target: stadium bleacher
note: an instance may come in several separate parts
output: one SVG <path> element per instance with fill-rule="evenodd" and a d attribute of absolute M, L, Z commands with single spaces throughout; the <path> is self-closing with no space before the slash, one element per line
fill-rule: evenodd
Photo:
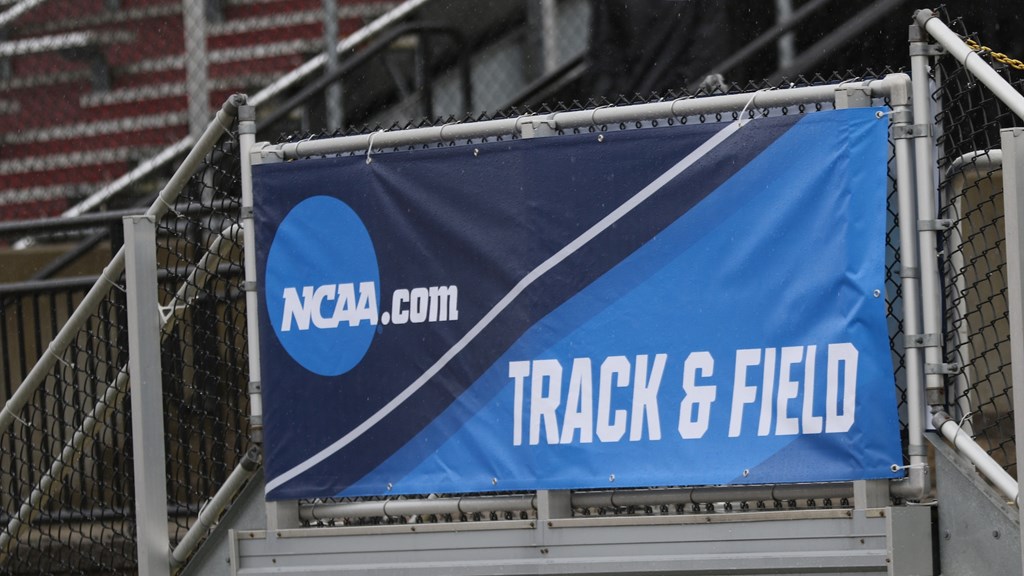
<path fill-rule="evenodd" d="M 0 27 L 0 221 L 55 216 L 79 199 L 188 134 L 185 43 L 180 0 L 8 0 L 0 3 L 0 15 L 11 14 L 11 20 Z M 321 0 L 223 0 L 207 13 L 207 47 L 210 107 L 216 107 L 229 93 L 254 91 L 323 50 Z M 398 3 L 385 0 L 368 0 L 339 6 L 339 34 L 346 35 Z"/>

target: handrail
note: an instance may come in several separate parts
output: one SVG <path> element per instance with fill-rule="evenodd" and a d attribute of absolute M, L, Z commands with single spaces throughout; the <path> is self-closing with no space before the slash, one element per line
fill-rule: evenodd
<path fill-rule="evenodd" d="M 68 347 L 80 328 L 109 290 L 108 282 L 116 283 L 124 268 L 125 255 L 123 247 L 102 272 L 100 280 L 96 282 L 54 339 L 22 382 L 0 410 L 0 436 L 16 421 L 16 415 L 32 396 L 37 388 L 49 375 L 53 366 Z M 225 131 L 224 127 L 236 115 L 238 106 L 245 102 L 242 95 L 233 95 L 227 99 L 193 149 L 178 168 L 146 214 L 159 217 L 165 214 L 202 160 L 213 148 Z"/>
<path fill-rule="evenodd" d="M 1019 92 L 986 62 L 929 9 L 915 11 L 914 18 L 918 25 L 922 28 L 952 56 L 982 83 L 992 91 L 995 96 L 1020 118 L 1024 120 L 1024 96 Z"/>
<path fill-rule="evenodd" d="M 396 39 L 409 34 L 417 34 L 422 38 L 430 34 L 442 34 L 452 37 L 458 45 L 460 71 L 464 100 L 467 109 L 471 108 L 470 73 L 466 38 L 461 32 L 452 27 L 437 23 L 427 22 L 411 22 L 397 26 L 355 55 L 341 63 L 334 71 L 326 73 L 291 97 L 283 104 L 277 107 L 259 122 L 256 132 L 261 132 L 281 119 L 293 110 L 317 94 L 323 91 L 331 84 L 380 53 L 391 45 Z"/>
<path fill-rule="evenodd" d="M 759 54 L 770 43 L 790 31 L 807 18 L 833 0 L 811 0 L 799 8 L 786 20 L 779 22 L 729 57 L 711 67 L 688 86 L 688 90 L 693 92 L 699 89 L 706 76 L 714 74 L 724 74 L 752 56 Z"/>
<path fill-rule="evenodd" d="M 105 203 L 137 181 L 151 175 L 191 148 L 196 140 L 191 136 L 186 136 L 143 163 L 131 171 L 98 190 L 74 206 L 65 211 L 61 216 L 68 217 L 80 215 L 90 211 Z M 352 50 L 374 37 L 395 22 L 405 17 L 431 0 L 406 0 L 406 1 L 339 42 L 337 49 L 339 53 Z M 257 106 L 280 95 L 308 77 L 324 66 L 326 59 L 325 53 L 320 53 L 249 98 L 249 104 Z"/>
<path fill-rule="evenodd" d="M 47 1 L 45 0 L 23 0 L 0 14 L 0 28 L 3 28 L 29 10 Z"/>
<path fill-rule="evenodd" d="M 289 160 L 311 156 L 367 150 L 371 143 L 377 149 L 453 140 L 470 139 L 516 133 L 534 124 L 542 124 L 555 129 L 572 129 L 631 121 L 670 118 L 713 112 L 733 111 L 738 112 L 748 108 L 784 106 L 832 100 L 840 86 L 832 84 L 791 88 L 746 94 L 735 94 L 698 98 L 687 98 L 642 104 L 596 108 L 588 110 L 559 112 L 553 114 L 450 124 L 436 126 L 276 144 L 260 143 L 254 151 L 262 157 L 274 157 L 278 160 Z M 863 81 L 843 84 L 847 88 L 857 87 L 871 92 L 886 93 L 896 80 L 894 75 L 890 80 Z"/>

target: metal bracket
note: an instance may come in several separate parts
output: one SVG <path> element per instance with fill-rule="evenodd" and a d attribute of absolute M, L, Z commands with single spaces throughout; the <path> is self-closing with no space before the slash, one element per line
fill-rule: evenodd
<path fill-rule="evenodd" d="M 242 206 L 240 209 L 240 215 L 241 219 L 253 219 L 254 215 L 254 211 L 252 206 Z"/>
<path fill-rule="evenodd" d="M 530 117 L 526 119 L 520 127 L 520 132 L 523 138 L 530 138 L 554 135 L 558 128 L 554 113 L 546 117 Z"/>
<path fill-rule="evenodd" d="M 893 124 L 900 124 L 904 125 L 913 123 L 913 111 L 905 106 L 903 109 L 897 110 L 893 110 L 891 113 L 891 120 Z"/>
<path fill-rule="evenodd" d="M 836 89 L 836 109 L 842 109 L 866 107 L 871 106 L 871 91 L 869 87 L 856 85 L 842 85 Z"/>
<path fill-rule="evenodd" d="M 900 278 L 920 278 L 920 268 L 916 267 L 906 266 L 901 266 L 899 272 Z"/>
<path fill-rule="evenodd" d="M 956 374 L 960 372 L 960 366 L 956 363 L 925 363 L 925 374 L 940 374 L 945 375 Z"/>
<path fill-rule="evenodd" d="M 932 132 L 930 124 L 919 124 L 915 125 L 895 124 L 890 129 L 891 135 L 893 139 L 923 138 L 930 137 Z"/>
<path fill-rule="evenodd" d="M 914 348 L 937 347 L 941 345 L 941 338 L 939 334 L 929 334 L 911 335 L 907 334 L 904 339 L 904 344 L 905 348 Z"/>
<path fill-rule="evenodd" d="M 939 219 L 935 220 L 918 220 L 918 231 L 944 231 L 953 227 L 953 221 L 950 219 Z"/>
<path fill-rule="evenodd" d="M 244 292 L 249 292 L 256 291 L 257 287 L 256 281 L 250 281 L 243 281 L 241 287 Z"/>
<path fill-rule="evenodd" d="M 909 51 L 910 56 L 941 56 L 947 53 L 945 49 L 939 44 L 916 42 L 912 42 Z"/>
<path fill-rule="evenodd" d="M 248 392 L 251 394 L 261 394 L 262 392 L 261 381 L 251 381 L 249 383 Z"/>

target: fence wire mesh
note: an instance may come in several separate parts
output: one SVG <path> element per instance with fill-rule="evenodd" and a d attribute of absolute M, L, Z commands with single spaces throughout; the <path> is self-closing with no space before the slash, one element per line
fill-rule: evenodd
<path fill-rule="evenodd" d="M 7 27 L 0 76 L 0 176 L 0 220 L 50 214 L 189 132 L 185 75 L 187 54 L 181 0 L 112 3 L 46 0 Z M 121 276 L 104 289 L 102 300 L 9 428 L 0 432 L 0 571 L 14 574 L 133 573 L 136 560 L 129 402 L 124 374 L 127 358 L 124 280 Z M 170 320 L 163 343 L 170 538 L 177 543 L 247 449 L 247 359 L 238 211 L 238 161 L 234 137 L 225 138 L 159 224 L 160 299 Z M 949 380 L 949 403 L 968 417 L 964 425 L 1011 473 L 1015 473 L 1000 175 L 985 152 L 998 148 L 998 129 L 1013 124 L 1009 112 L 953 62 L 942 59 L 934 70 L 939 108 L 943 212 L 955 225 L 943 234 L 947 357 L 965 368 Z M 520 29 L 475 56 L 471 107 L 464 100 L 456 73 L 441 74 L 433 84 L 432 107 L 426 114 L 410 62 L 394 52 L 372 68 L 393 78 L 385 113 L 345 90 L 347 126 L 367 125 L 335 131 L 316 129 L 317 106 L 289 119 L 293 131 L 283 141 L 636 103 L 691 96 L 683 91 L 512 108 L 508 96 L 528 89 L 544 69 L 527 66 L 517 48 L 536 39 Z M 256 89 L 323 48 L 323 0 L 224 0 L 208 3 L 222 8 L 207 20 L 210 101 L 220 102 L 228 92 Z M 7 401 L 87 291 L 93 279 L 80 278 L 49 285 L 26 284 L 0 289 L 0 400 Z M 906 415 L 899 250 L 893 157 L 891 152 L 886 274 L 890 337 L 902 420 Z M 574 515 L 668 514 L 846 507 L 850 501 L 828 498 L 645 506 L 578 506 Z M 592 2 L 563 0 L 560 7 L 556 67 L 571 64 L 586 45 Z M 483 521 L 535 517 L 531 511 L 362 517 L 308 522 L 313 525 Z M 397 1 L 338 2 L 341 34 L 396 5 Z M 795 79 L 796 86 L 882 76 L 881 70 Z M 750 92 L 779 86 L 733 82 L 710 87 L 697 95 Z M 730 121 L 734 114 L 665 119 L 656 124 Z M 812 105 L 773 110 L 748 110 L 751 115 L 813 113 L 822 107 Z M 120 222 L 113 222 L 100 251 L 118 247 Z M 655 122 L 597 127 L 606 130 L 646 129 Z M 996 65 L 1020 89 L 1021 73 Z M 467 118 L 466 110 L 499 109 L 498 113 Z M 75 31 L 87 32 L 78 45 L 69 45 Z M 516 11 L 510 20 L 525 23 L 530 15 Z M 451 61 L 438 57 L 438 70 L 448 70 Z M 983 153 L 957 163 L 956 158 L 977 150 Z M 203 260 L 213 246 L 220 256 Z M 137 34 L 141 26 L 161 34 Z M 142 185 L 134 197 L 153 192 Z M 54 462 L 63 464 L 47 481 Z M 501 19 L 488 33 L 510 23 Z M 389 120 L 423 116 L 424 121 Z M 73 456 L 60 457 L 70 443 Z M 174 298 L 186 286 L 185 300 Z M 210 273 L 195 274 L 198 264 Z"/>
<path fill-rule="evenodd" d="M 12 427 L 0 431 L 0 569 L 8 574 L 134 574 L 136 562 L 134 488 L 129 387 L 125 281 L 123 274 L 116 278 L 95 277 L 6 285 L 0 293 L 0 346 L 5 404 L 39 358 L 50 356 L 55 361 L 27 403 L 15 412 Z M 201 506 L 215 494 L 248 448 L 248 373 L 239 211 L 240 191 L 236 127 L 225 136 L 158 223 L 159 300 L 163 306 L 162 356 L 170 541 L 175 546 L 195 521 Z M 98 302 L 86 307 L 89 317 L 74 333 L 66 349 L 46 347 L 82 300 L 94 281 L 101 287 Z"/>
<path fill-rule="evenodd" d="M 851 72 L 797 79 L 782 86 L 764 81 L 719 86 L 710 91 L 691 93 L 681 90 L 648 95 L 621 95 L 615 99 L 601 98 L 539 105 L 535 107 L 516 107 L 471 118 L 448 117 L 430 120 L 353 128 L 343 131 L 296 132 L 279 136 L 277 143 L 296 142 L 305 140 L 434 126 L 463 121 L 480 121 L 627 105 L 722 94 L 752 93 L 761 90 L 800 86 L 840 83 L 845 80 L 882 77 L 893 70 L 886 69 L 879 71 Z M 888 160 L 888 190 L 886 248 L 886 295 L 888 303 L 887 316 L 902 430 L 906 431 L 906 391 L 902 317 L 903 297 L 900 279 L 899 237 L 894 150 L 890 144 Z M 848 498 L 770 500 L 618 506 L 573 506 L 575 516 L 606 515 L 658 515 L 713 512 L 722 513 L 771 510 L 846 507 L 852 504 Z M 537 518 L 534 509 L 510 511 L 454 512 L 426 514 L 385 514 L 304 520 L 306 526 L 352 526 L 386 524 L 469 522 Z M 739 118 L 740 113 L 732 112 L 595 126 L 590 131 L 636 130 L 683 124 L 729 122 Z M 814 103 L 771 109 L 752 109 L 744 111 L 748 118 L 811 113 L 834 108 L 833 103 Z M 299 506 L 314 510 L 318 507 L 391 500 L 386 497 L 302 500 Z M 474 140 L 438 142 L 409 147 L 407 149 L 471 145 Z M 403 500 L 472 497 L 467 494 L 433 494 L 397 498 Z M 576 128 L 570 131 L 558 130 L 557 135 L 581 133 L 589 129 Z M 497 141 L 520 138 L 517 133 L 493 137 Z M 374 155 L 400 149 L 373 149 Z M 342 155 L 362 155 L 368 152 L 364 150 L 345 153 Z M 872 105 L 887 106 L 888 101 L 878 100 Z M 499 493 L 506 496 L 530 493 Z"/>
<path fill-rule="evenodd" d="M 952 226 L 941 234 L 940 255 L 945 298 L 944 329 L 946 362 L 955 362 L 961 370 L 947 379 L 947 403 L 957 418 L 963 418 L 963 427 L 1010 474 L 1016 476 L 1016 466 L 1009 323 L 1008 318 L 1006 254 L 1001 164 L 995 155 L 1000 148 L 1000 129 L 1020 124 L 1020 120 L 985 87 L 951 57 L 941 57 L 931 73 L 937 87 L 933 96 L 937 106 L 941 218 L 952 220 Z M 1019 91 L 1024 91 L 1024 74 L 982 52 L 981 56 Z M 980 43 L 983 39 L 967 34 L 961 22 L 953 21 L 950 27 Z"/>

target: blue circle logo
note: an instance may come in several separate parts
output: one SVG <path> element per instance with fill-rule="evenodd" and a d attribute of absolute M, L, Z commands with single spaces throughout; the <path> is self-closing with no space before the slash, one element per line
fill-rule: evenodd
<path fill-rule="evenodd" d="M 270 321 L 281 344 L 293 359 L 311 372 L 325 376 L 340 376 L 355 367 L 368 351 L 378 323 L 379 272 L 375 251 L 368 231 L 354 211 L 342 201 L 328 196 L 315 196 L 301 202 L 293 208 L 280 224 L 267 256 L 265 300 Z"/>

